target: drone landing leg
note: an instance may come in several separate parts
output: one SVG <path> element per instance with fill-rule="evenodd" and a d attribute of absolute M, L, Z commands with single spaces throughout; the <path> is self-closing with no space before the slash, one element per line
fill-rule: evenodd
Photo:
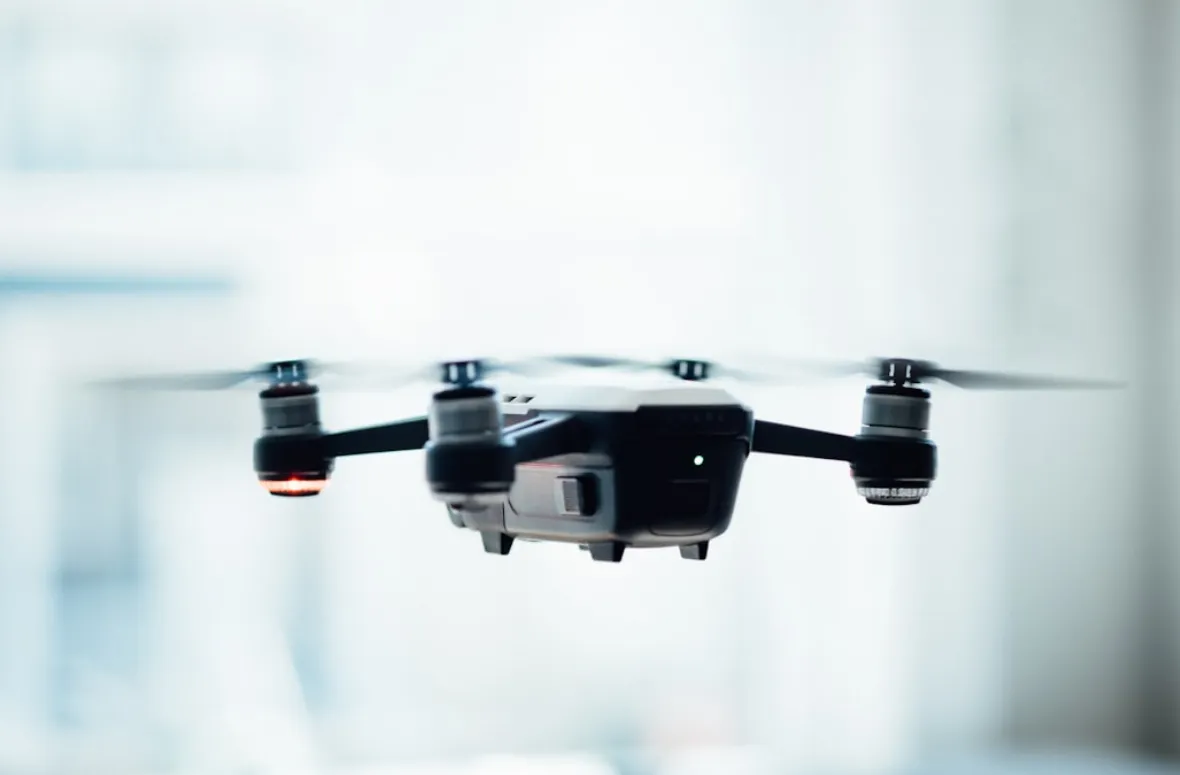
<path fill-rule="evenodd" d="M 702 561 L 707 558 L 709 543 L 708 541 L 703 541 L 698 543 L 685 545 L 681 545 L 679 549 L 681 557 L 685 559 Z"/>
<path fill-rule="evenodd" d="M 502 556 L 508 555 L 514 542 L 514 536 L 496 532 L 481 532 L 481 536 L 485 552 Z"/>
<path fill-rule="evenodd" d="M 603 562 L 611 562 L 616 563 L 620 562 L 623 556 L 625 548 L 625 544 L 618 542 L 613 542 L 609 541 L 588 544 L 588 549 L 594 561 Z"/>

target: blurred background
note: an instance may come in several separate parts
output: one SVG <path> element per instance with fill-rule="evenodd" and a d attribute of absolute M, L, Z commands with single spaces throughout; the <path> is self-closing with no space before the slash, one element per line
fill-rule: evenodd
<path fill-rule="evenodd" d="M 1177 246 L 1180 7 L 1167 0 L 796 0 L 488 1 L 0 0 L 0 771 L 16 773 L 507 773 L 667 775 L 686 773 L 1151 772 L 1180 754 L 1180 534 L 1176 533 Z M 843 467 L 803 460 L 750 460 L 732 529 L 699 565 L 670 552 L 634 552 L 618 567 L 595 563 L 572 547 L 525 543 L 507 558 L 485 555 L 475 534 L 456 530 L 425 488 L 420 455 L 347 460 L 321 499 L 268 499 L 249 468 L 258 415 L 251 394 L 120 396 L 85 388 L 91 378 L 291 357 L 423 357 L 618 350 L 653 354 L 898 355 L 971 365 L 1126 378 L 1133 386 L 1117 396 L 937 393 L 933 428 L 943 463 L 931 497 L 916 509 L 875 509 L 858 500 Z M 774 420 L 855 433 L 862 382 L 739 390 L 739 395 Z M 424 411 L 427 389 L 378 395 L 328 394 L 324 414 L 334 429 Z"/>

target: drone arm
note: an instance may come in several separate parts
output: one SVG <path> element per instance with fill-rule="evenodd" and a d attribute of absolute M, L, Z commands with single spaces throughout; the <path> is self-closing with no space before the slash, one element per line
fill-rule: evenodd
<path fill-rule="evenodd" d="M 856 439 L 853 437 L 761 420 L 755 420 L 751 451 L 769 454 L 851 462 L 855 456 Z"/>
<path fill-rule="evenodd" d="M 390 452 L 417 450 L 424 447 L 429 437 L 428 423 L 426 417 L 419 417 L 392 423 L 329 434 L 322 437 L 323 453 L 329 458 Z"/>
<path fill-rule="evenodd" d="M 323 455 L 331 458 L 423 449 L 429 439 L 428 421 L 424 416 L 393 423 L 328 434 L 321 438 Z M 571 415 L 553 415 L 539 418 L 507 429 L 504 436 L 513 441 L 518 462 L 528 462 L 559 455 L 583 451 L 588 447 L 583 427 Z"/>
<path fill-rule="evenodd" d="M 589 439 L 584 425 L 573 416 L 564 414 L 542 416 L 508 428 L 505 433 L 505 438 L 512 440 L 515 451 L 516 463 L 527 463 L 561 455 L 589 451 Z"/>

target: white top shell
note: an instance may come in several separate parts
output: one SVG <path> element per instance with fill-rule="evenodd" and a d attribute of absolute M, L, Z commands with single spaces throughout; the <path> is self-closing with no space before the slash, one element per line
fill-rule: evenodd
<path fill-rule="evenodd" d="M 597 385 L 562 386 L 558 385 L 540 385 L 516 388 L 506 386 L 498 388 L 504 413 L 522 413 L 532 410 L 606 412 L 624 412 L 635 411 L 641 406 L 738 406 L 742 403 L 726 390 L 696 383 L 686 383 L 680 386 L 632 387 Z"/>

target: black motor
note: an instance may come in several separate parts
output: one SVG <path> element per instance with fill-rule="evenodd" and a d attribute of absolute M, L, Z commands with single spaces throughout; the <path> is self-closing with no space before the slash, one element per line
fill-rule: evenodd
<path fill-rule="evenodd" d="M 858 439 L 858 455 L 852 466 L 852 473 L 859 495 L 873 505 L 915 505 L 927 495 L 936 473 L 936 446 L 927 438 L 930 415 L 930 393 L 920 388 L 898 385 L 875 385 L 867 388 L 862 407 L 862 427 Z"/>
<path fill-rule="evenodd" d="M 325 487 L 332 471 L 333 461 L 323 455 L 321 444 L 323 431 L 320 419 L 318 387 L 302 380 L 298 373 L 288 375 L 279 370 L 274 384 L 259 393 L 264 431 L 254 446 L 254 467 L 260 483 L 273 495 L 285 497 L 304 497 L 318 495 Z"/>
<path fill-rule="evenodd" d="M 458 509 L 477 509 L 504 502 L 515 479 L 515 465 L 512 443 L 504 438 L 500 402 L 494 390 L 483 385 L 467 385 L 444 390 L 434 394 L 428 420 L 430 440 L 425 447 L 427 476 L 432 493 L 436 499 Z"/>

